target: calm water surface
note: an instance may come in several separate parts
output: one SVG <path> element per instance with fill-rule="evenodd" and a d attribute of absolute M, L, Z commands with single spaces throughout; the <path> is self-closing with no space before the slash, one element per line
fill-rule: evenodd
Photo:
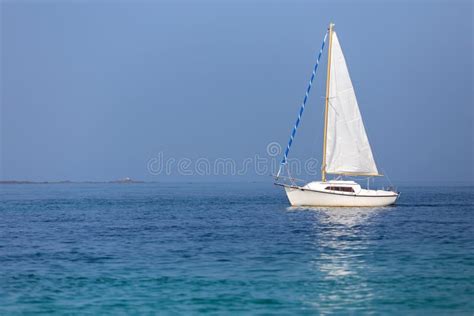
<path fill-rule="evenodd" d="M 176 314 L 201 313 L 310 314 L 326 313 L 377 314 L 474 314 L 474 187 L 404 187 L 398 206 L 375 209 L 290 209 L 282 190 L 269 184 L 84 184 L 0 185 L 0 314 L 39 313 L 81 313 L 98 314 L 151 313 Z"/>

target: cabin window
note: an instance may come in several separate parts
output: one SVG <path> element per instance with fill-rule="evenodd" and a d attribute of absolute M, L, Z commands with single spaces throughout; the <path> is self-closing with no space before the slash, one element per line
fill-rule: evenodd
<path fill-rule="evenodd" d="M 341 187 L 333 186 L 329 186 L 324 189 L 326 190 L 338 191 L 347 192 L 354 192 L 353 188 L 351 187 Z"/>

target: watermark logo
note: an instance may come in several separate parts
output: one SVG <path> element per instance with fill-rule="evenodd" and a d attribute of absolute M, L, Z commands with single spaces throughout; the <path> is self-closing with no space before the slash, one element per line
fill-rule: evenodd
<path fill-rule="evenodd" d="M 268 156 L 272 157 L 276 157 L 282 154 L 282 149 L 279 143 L 275 142 L 271 142 L 267 145 L 266 150 L 266 152 Z"/>
<path fill-rule="evenodd" d="M 194 159 L 187 157 L 178 157 L 167 156 L 164 152 L 160 152 L 154 157 L 150 158 L 147 162 L 147 167 L 148 173 L 154 176 L 170 176 L 174 175 L 185 176 L 247 176 L 251 175 L 266 176 L 275 174 L 280 166 L 282 155 L 282 146 L 277 142 L 270 142 L 266 147 L 266 154 L 258 154 L 239 160 L 226 157 L 222 157 L 211 159 L 205 157 L 201 157 Z M 293 176 L 308 175 L 316 175 L 319 171 L 319 161 L 314 158 L 303 160 L 295 158 L 288 158 L 285 167 Z"/>

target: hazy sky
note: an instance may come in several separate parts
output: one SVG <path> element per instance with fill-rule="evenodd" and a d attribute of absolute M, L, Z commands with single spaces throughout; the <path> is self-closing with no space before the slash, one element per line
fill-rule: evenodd
<path fill-rule="evenodd" d="M 344 51 L 377 164 L 394 181 L 474 181 L 473 154 L 473 1 L 347 1 L 237 1 L 70 1 L 2 1 L 1 7 L 1 179 L 62 180 L 106 180 L 128 176 L 145 180 L 182 179 L 175 176 L 152 176 L 147 169 L 147 163 L 162 152 L 165 157 L 197 159 L 231 158 L 239 161 L 257 154 L 265 157 L 267 144 L 275 140 L 285 146 L 302 100 L 316 55 L 329 22 L 334 21 Z M 322 115 L 327 52 L 326 50 L 290 157 L 321 157 Z M 242 179 L 256 177 L 250 174 Z"/>

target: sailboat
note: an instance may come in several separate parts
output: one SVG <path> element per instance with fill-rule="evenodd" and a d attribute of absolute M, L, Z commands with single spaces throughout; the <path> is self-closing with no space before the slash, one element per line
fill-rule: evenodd
<path fill-rule="evenodd" d="M 292 132 L 277 174 L 275 180 L 275 184 L 284 187 L 291 206 L 353 207 L 378 207 L 394 204 L 399 196 L 399 193 L 392 189 L 382 190 L 364 189 L 355 181 L 343 180 L 343 177 L 368 177 L 381 176 L 378 171 L 367 136 L 347 66 L 338 37 L 334 29 L 334 24 L 330 23 L 322 44 L 297 120 Z M 295 178 L 281 176 L 283 168 L 287 165 L 288 154 L 301 119 L 326 41 L 329 36 L 324 125 L 321 173 L 321 181 L 314 181 L 301 185 L 296 184 Z M 334 179 L 328 179 L 328 175 L 333 175 Z"/>

